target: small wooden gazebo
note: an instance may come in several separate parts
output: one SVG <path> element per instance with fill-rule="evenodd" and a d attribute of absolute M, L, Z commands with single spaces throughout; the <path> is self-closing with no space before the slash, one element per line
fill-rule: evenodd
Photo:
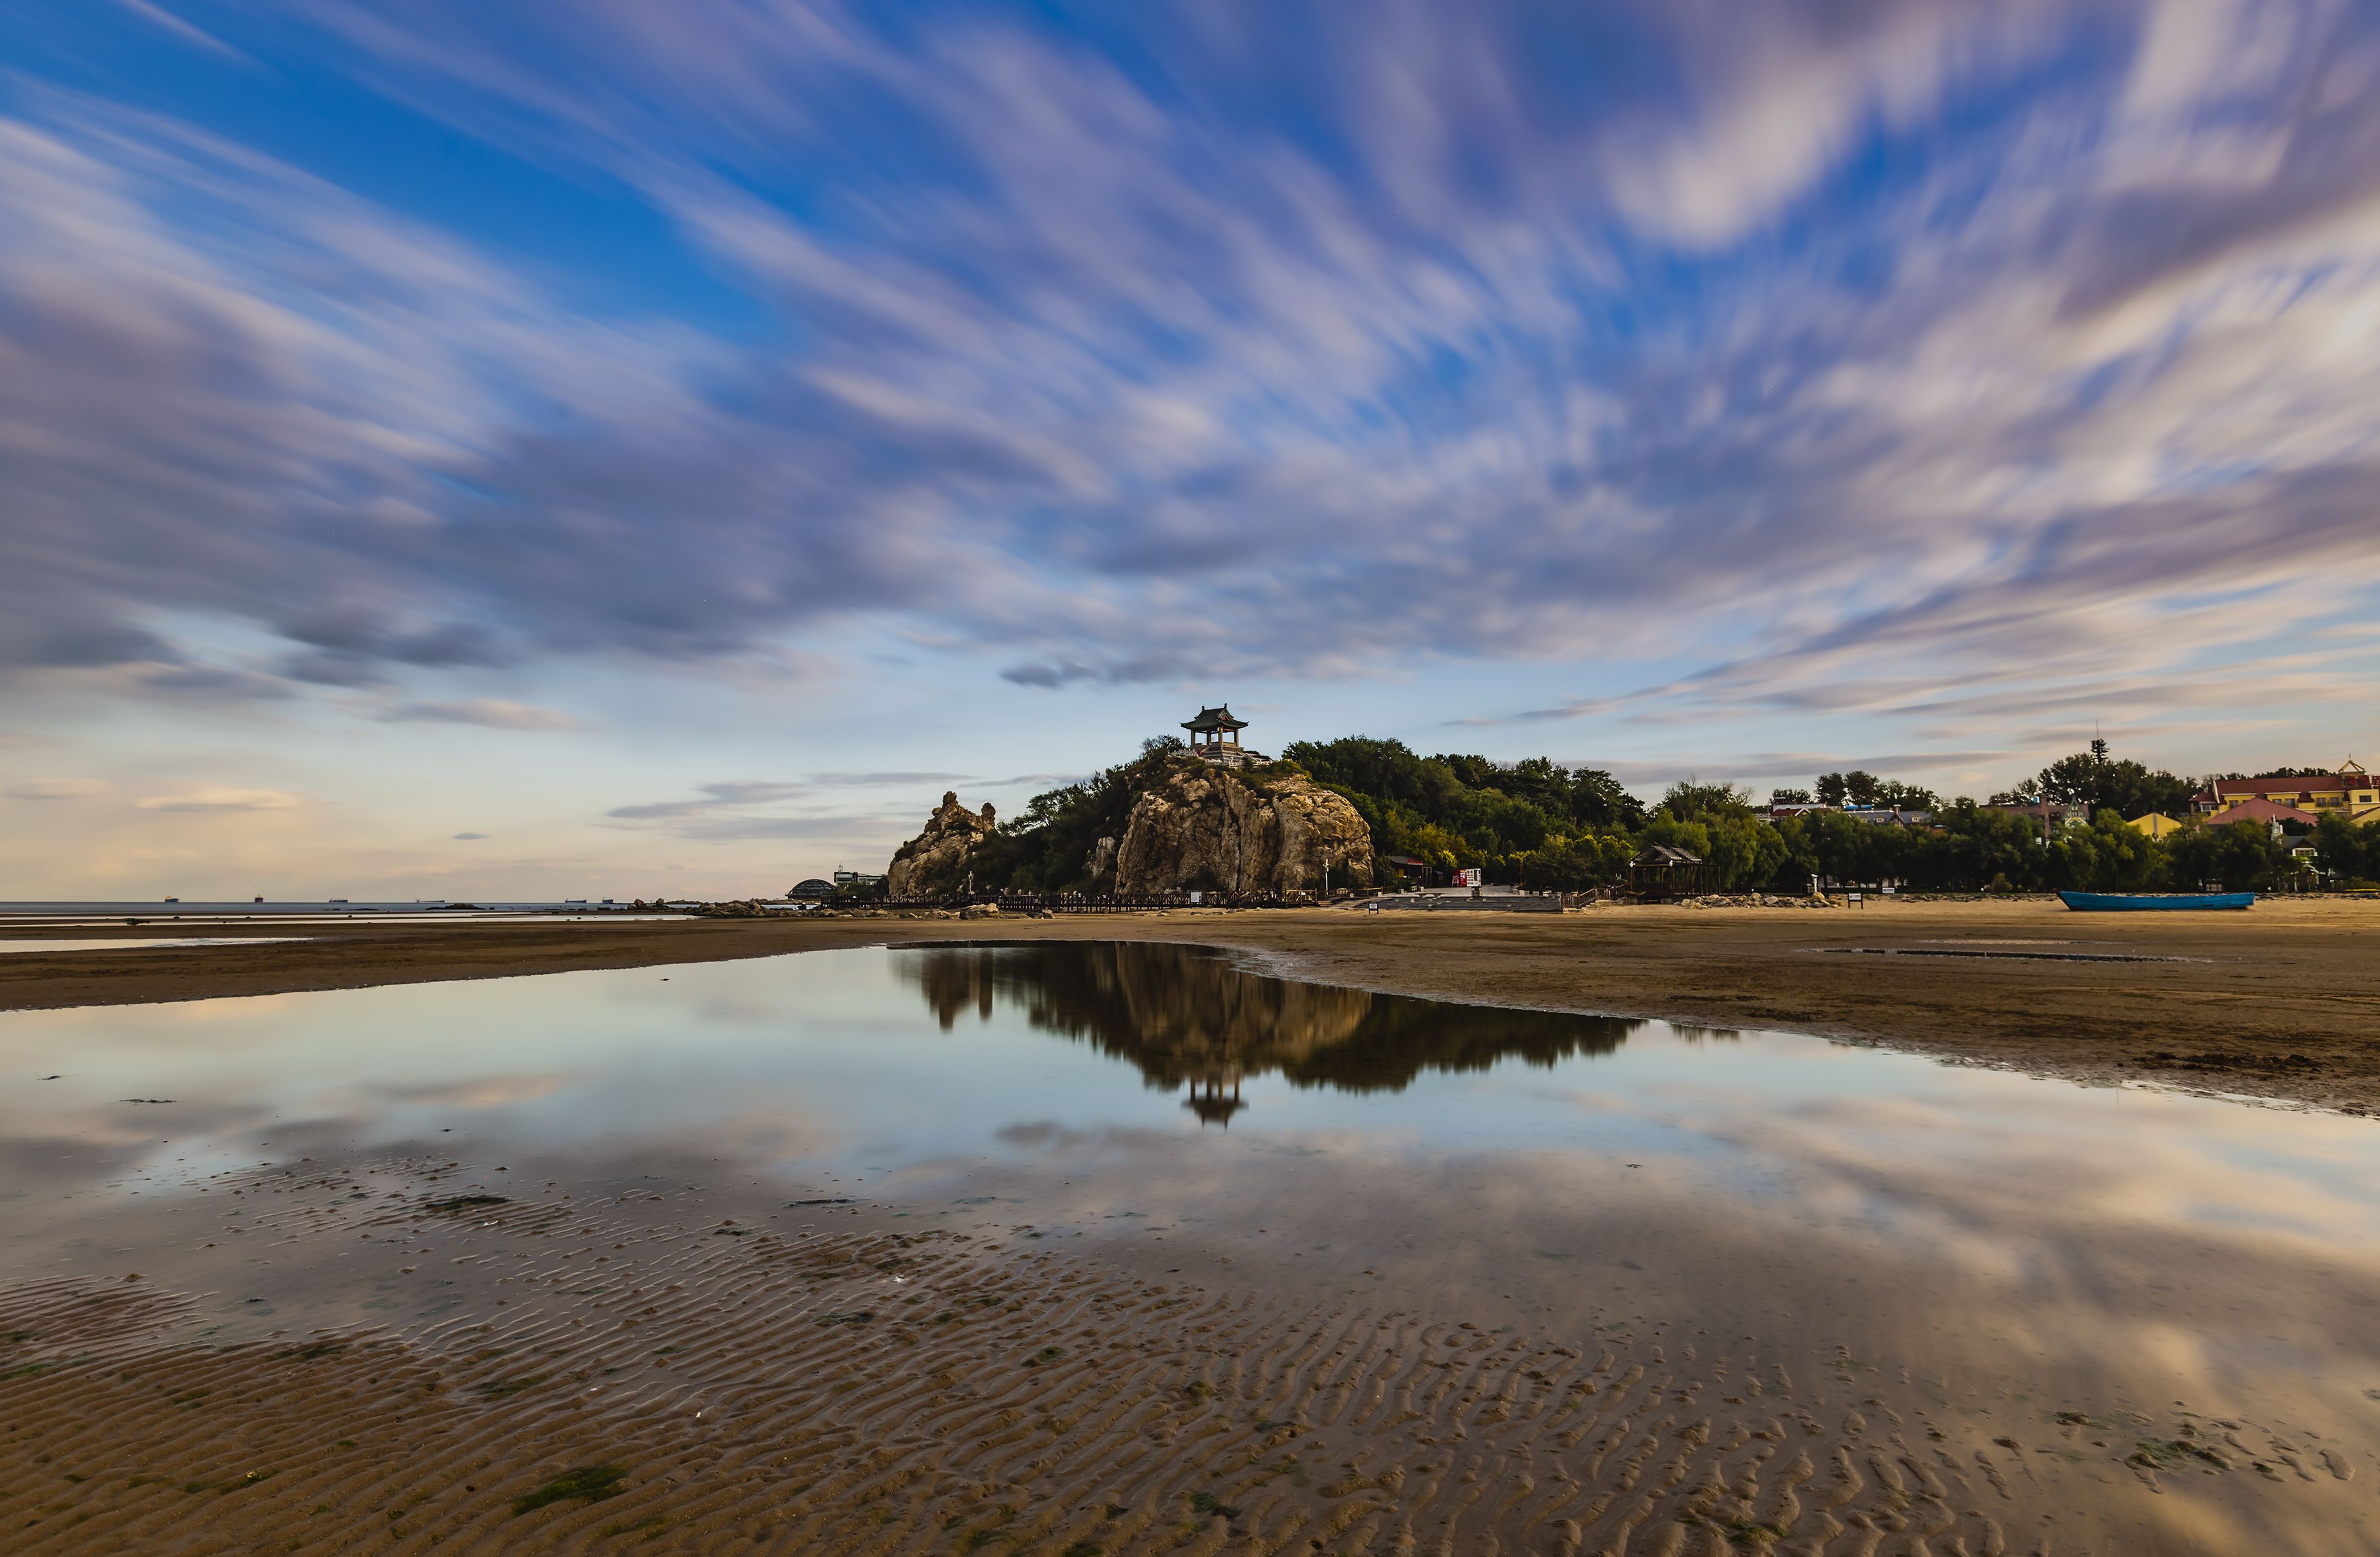
<path fill-rule="evenodd" d="M 1241 745 L 1238 733 L 1248 724 L 1232 715 L 1227 705 L 1211 708 L 1203 707 L 1193 720 L 1183 723 L 1181 727 L 1189 732 L 1191 750 L 1210 756 L 1222 749 L 1237 752 Z"/>
<path fill-rule="evenodd" d="M 1716 883 L 1718 870 L 1689 850 L 1658 843 L 1648 845 L 1629 865 L 1630 889 L 1637 894 L 1650 899 L 1696 895 L 1711 890 Z"/>

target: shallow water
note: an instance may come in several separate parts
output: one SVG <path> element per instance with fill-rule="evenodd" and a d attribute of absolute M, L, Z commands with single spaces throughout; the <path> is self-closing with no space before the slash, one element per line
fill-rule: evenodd
<path fill-rule="evenodd" d="M 1190 947 L 1048 943 L 812 953 L 745 962 L 0 1016 L 0 1149 L 8 1166 L 0 1248 L 13 1274 L 141 1272 L 217 1289 L 226 1323 L 331 1324 L 390 1308 L 342 1248 L 238 1232 L 252 1210 L 195 1192 L 213 1174 L 291 1162 L 453 1161 L 453 1186 L 580 1199 L 650 1186 L 753 1224 L 820 1228 L 854 1215 L 1032 1239 L 1148 1273 L 1364 1294 L 1494 1326 L 1548 1323 L 1787 1346 L 1816 1357 L 1853 1392 L 1889 1381 L 1959 1410 L 2038 1424 L 2074 1412 L 2157 1436 L 2228 1417 L 2288 1423 L 2309 1482 L 2360 1475 L 2354 1505 L 2326 1509 L 2332 1550 L 2368 1550 L 2362 1500 L 2380 1464 L 2380 1129 L 2369 1121 L 2131 1089 L 2090 1089 L 1803 1037 L 1452 1005 L 1277 980 Z M 484 1298 L 460 1273 L 428 1314 Z"/>

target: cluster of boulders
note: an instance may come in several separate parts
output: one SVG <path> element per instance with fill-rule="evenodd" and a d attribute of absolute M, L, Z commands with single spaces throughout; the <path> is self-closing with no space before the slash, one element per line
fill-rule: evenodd
<path fill-rule="evenodd" d="M 995 809 L 988 802 L 977 812 L 961 806 L 954 792 L 946 792 L 941 803 L 931 814 L 923 832 L 897 850 L 886 872 L 887 894 L 896 898 L 920 896 L 956 890 L 965 883 L 970 855 L 995 829 Z"/>
<path fill-rule="evenodd" d="M 1287 764 L 1224 766 L 1182 751 L 1156 766 L 1135 793 L 1120 835 L 1098 838 L 1082 864 L 1090 893 L 1144 896 L 1199 891 L 1220 898 L 1268 896 L 1371 886 L 1375 866 L 1369 828 L 1350 802 Z M 962 891 L 969 885 L 975 852 L 994 832 L 993 807 L 970 811 L 950 791 L 919 833 L 898 849 L 887 871 L 886 892 L 897 900 Z"/>
<path fill-rule="evenodd" d="M 783 904 L 771 904 L 757 899 L 697 904 L 687 910 L 696 917 L 715 918 L 753 918 L 776 917 L 788 911 Z"/>
<path fill-rule="evenodd" d="M 1112 888 L 1097 877 L 1103 858 L 1093 858 L 1095 888 L 1132 894 L 1203 889 L 1231 894 L 1282 893 L 1372 884 L 1374 863 L 1369 828 L 1349 801 L 1294 770 L 1232 769 L 1184 753 L 1167 761 L 1156 782 L 1137 795 L 1112 856 Z"/>
<path fill-rule="evenodd" d="M 1824 896 L 1749 894 L 1706 894 L 1679 899 L 1677 906 L 1694 908 L 1745 907 L 1803 908 L 1834 908 L 1845 906 L 1844 902 Z"/>

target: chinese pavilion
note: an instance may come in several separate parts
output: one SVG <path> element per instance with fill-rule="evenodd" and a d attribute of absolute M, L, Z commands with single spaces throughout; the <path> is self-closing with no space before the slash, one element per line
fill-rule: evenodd
<path fill-rule="evenodd" d="M 1211 760 L 1240 756 L 1242 752 L 1239 732 L 1246 727 L 1247 723 L 1233 716 L 1226 704 L 1216 708 L 1203 707 L 1193 720 L 1183 723 L 1181 727 L 1189 733 L 1189 742 L 1192 751 Z"/>

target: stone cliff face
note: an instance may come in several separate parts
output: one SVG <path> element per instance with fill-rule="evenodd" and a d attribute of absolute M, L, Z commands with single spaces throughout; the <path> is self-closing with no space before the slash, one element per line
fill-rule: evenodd
<path fill-rule="evenodd" d="M 976 847 L 995 829 L 995 809 L 987 802 L 978 814 L 959 805 L 955 792 L 947 792 L 919 835 L 900 846 L 887 870 L 886 890 L 893 897 L 929 894 L 955 890 L 965 884 L 969 858 Z"/>
<path fill-rule="evenodd" d="M 1372 881 L 1373 858 L 1368 827 L 1347 799 L 1301 776 L 1228 769 L 1185 755 L 1169 760 L 1158 780 L 1137 796 L 1115 853 L 1113 890 L 1126 894 L 1191 889 L 1237 894 L 1321 889 L 1327 867 L 1330 886 L 1366 886 Z"/>

